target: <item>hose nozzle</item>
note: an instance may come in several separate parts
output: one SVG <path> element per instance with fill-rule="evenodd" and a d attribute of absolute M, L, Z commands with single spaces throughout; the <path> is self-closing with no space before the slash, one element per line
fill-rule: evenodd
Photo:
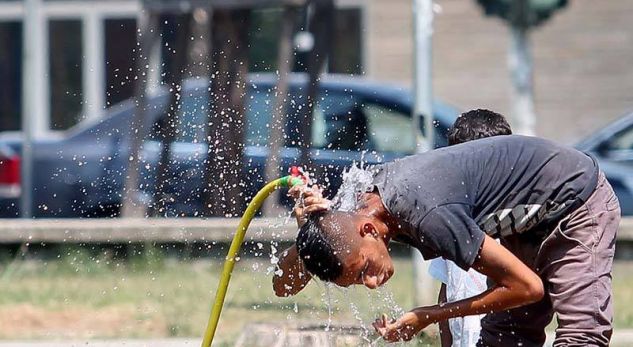
<path fill-rule="evenodd" d="M 299 166 L 291 166 L 289 170 L 290 175 L 281 178 L 280 185 L 283 187 L 292 187 L 296 185 L 306 185 L 310 183 L 309 175 Z"/>

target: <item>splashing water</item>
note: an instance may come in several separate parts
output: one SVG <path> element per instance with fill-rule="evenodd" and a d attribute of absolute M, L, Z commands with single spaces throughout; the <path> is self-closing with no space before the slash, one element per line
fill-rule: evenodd
<path fill-rule="evenodd" d="M 379 298 L 379 301 L 383 304 L 382 308 L 383 312 L 387 312 L 393 318 L 397 318 L 401 316 L 405 313 L 404 309 L 398 305 L 394 297 L 393 292 L 389 289 L 388 284 L 386 284 L 376 289 L 376 294 Z"/>
<path fill-rule="evenodd" d="M 326 283 L 325 286 L 326 290 L 325 294 L 327 310 L 328 310 L 328 317 L 327 324 L 324 330 L 327 331 L 325 332 L 330 331 L 331 327 L 333 312 L 332 296 L 332 292 L 331 294 L 333 284 L 330 283 Z"/>
<path fill-rule="evenodd" d="M 359 334 L 365 346 L 404 346 L 411 345 L 411 342 L 386 343 L 381 336 L 377 336 L 371 325 L 374 319 L 385 313 L 392 318 L 398 318 L 404 314 L 405 310 L 397 304 L 393 293 L 386 284 L 375 290 L 368 290 L 363 287 L 353 288 L 340 288 L 331 283 L 321 281 L 322 285 L 321 300 L 327 311 L 327 321 L 322 327 L 323 331 L 335 333 L 337 329 L 335 315 L 342 309 L 336 305 L 342 297 L 347 302 L 352 318 L 357 322 L 360 329 Z M 375 167 L 363 167 L 362 163 L 355 163 L 343 172 L 341 186 L 332 201 L 332 208 L 341 211 L 352 211 L 358 207 L 359 199 L 361 195 L 373 189 L 373 178 L 375 171 Z M 280 270 L 275 266 L 280 257 L 276 241 L 270 244 L 268 264 L 263 264 L 268 275 Z M 281 221 L 268 226 L 275 230 L 294 222 L 294 218 L 288 213 L 283 215 Z M 286 318 L 289 322 L 295 319 L 300 310 L 296 301 L 287 306 L 289 313 Z M 319 315 L 314 310 L 308 310 L 308 314 L 318 319 Z M 282 237 L 282 233 L 274 233 L 274 238 Z M 362 297 L 363 293 L 367 296 L 365 301 Z M 303 203 L 301 197 L 297 203 Z M 257 247 L 263 249 L 263 244 Z M 360 300 L 353 300 L 354 296 Z M 364 302 L 368 300 L 369 306 Z"/>
<path fill-rule="evenodd" d="M 342 183 L 332 202 L 333 209 L 343 211 L 352 211 L 357 207 L 360 195 L 370 191 L 373 189 L 373 182 L 374 170 L 370 169 L 364 169 L 362 165 L 358 165 L 354 164 L 348 169 L 343 172 L 342 177 Z"/>
<path fill-rule="evenodd" d="M 383 338 L 381 336 L 375 337 L 372 330 L 369 329 L 367 325 L 362 316 L 361 311 L 357 305 L 351 301 L 349 303 L 350 309 L 352 313 L 354 318 L 358 323 L 362 330 L 360 337 L 370 346 L 374 346 L 378 342 Z"/>
<path fill-rule="evenodd" d="M 373 329 L 369 329 L 374 318 L 378 317 L 383 313 L 387 313 L 388 317 L 397 318 L 403 315 L 405 311 L 396 301 L 392 291 L 385 285 L 375 290 L 364 290 L 367 294 L 372 312 L 366 312 L 371 316 L 367 317 L 363 317 L 360 309 L 353 301 L 349 301 L 349 307 L 354 319 L 360 324 L 362 330 L 361 337 L 369 346 L 378 346 L 385 345 L 383 338 L 374 334 Z M 362 163 L 353 165 L 343 172 L 342 177 L 342 183 L 338 191 L 332 201 L 332 209 L 342 211 L 352 211 L 356 209 L 362 194 L 373 190 L 373 179 L 375 172 L 375 167 L 364 168 Z M 333 284 L 326 282 L 324 295 L 327 300 L 325 301 L 328 311 L 328 320 L 325 331 L 331 330 L 332 316 L 332 292 Z M 394 345 L 407 345 L 407 342 L 399 342 Z M 346 289 L 346 298 L 350 294 Z"/>

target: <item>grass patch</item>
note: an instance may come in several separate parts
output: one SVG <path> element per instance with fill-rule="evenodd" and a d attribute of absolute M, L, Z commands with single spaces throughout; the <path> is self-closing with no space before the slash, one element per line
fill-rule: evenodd
<path fill-rule="evenodd" d="M 182 337 L 201 336 L 206 325 L 222 266 L 218 260 L 178 261 L 166 259 L 158 253 L 140 253 L 137 260 L 120 261 L 105 254 L 94 254 L 76 249 L 69 249 L 53 261 L 22 261 L 15 263 L 11 276 L 2 280 L 0 287 L 0 338 L 65 338 Z M 357 286 L 346 289 L 328 286 L 315 280 L 302 293 L 292 298 L 276 298 L 272 291 L 268 272 L 269 258 L 265 257 L 243 259 L 237 263 L 229 288 L 216 340 L 227 346 L 238 337 L 247 322 L 294 322 L 301 321 L 326 324 L 330 321 L 342 323 L 360 323 L 367 326 L 382 312 L 397 315 L 413 306 L 412 266 L 407 259 L 396 259 L 396 273 L 385 288 L 373 291 Z M 614 272 L 615 326 L 621 328 L 633 328 L 633 308 L 628 303 L 633 301 L 633 263 L 616 263 Z M 418 341 L 419 346 L 435 345 L 435 339 Z M 0 273 L 5 269 L 8 261 L 0 265 Z"/>
<path fill-rule="evenodd" d="M 202 260 L 186 262 L 166 259 L 155 253 L 141 254 L 127 261 L 113 259 L 103 254 L 95 254 L 75 248 L 60 252 L 60 257 L 52 261 L 21 261 L 13 264 L 13 272 L 0 285 L 0 338 L 53 338 L 86 337 L 103 338 L 126 337 L 180 337 L 201 336 L 205 328 L 223 263 L 216 260 Z M 269 257 L 243 259 L 237 263 L 229 288 L 216 340 L 230 343 L 238 337 L 246 323 L 253 322 L 294 322 L 301 321 L 325 324 L 329 321 L 343 323 L 361 323 L 367 326 L 381 313 L 386 312 L 395 315 L 413 305 L 411 267 L 406 260 L 397 260 L 398 271 L 386 288 L 374 291 L 359 287 L 345 289 L 329 286 L 315 280 L 298 296 L 291 298 L 278 298 L 272 293 Z M 8 263 L 6 261 L 0 268 L 0 274 Z"/>

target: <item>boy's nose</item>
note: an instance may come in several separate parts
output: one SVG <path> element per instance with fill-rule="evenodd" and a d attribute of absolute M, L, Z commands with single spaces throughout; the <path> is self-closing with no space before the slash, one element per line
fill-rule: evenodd
<path fill-rule="evenodd" d="M 365 279 L 364 283 L 366 287 L 370 289 L 374 289 L 378 287 L 377 282 L 378 284 L 378 280 L 376 276 L 369 276 Z"/>

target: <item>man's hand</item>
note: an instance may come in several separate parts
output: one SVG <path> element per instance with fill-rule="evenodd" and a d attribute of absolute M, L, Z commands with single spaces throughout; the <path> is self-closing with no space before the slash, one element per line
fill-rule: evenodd
<path fill-rule="evenodd" d="M 296 186 L 293 186 L 288 192 L 289 196 L 295 199 L 296 202 L 294 210 L 294 214 L 297 220 L 298 225 L 301 226 L 305 223 L 309 214 L 322 211 L 325 211 L 329 209 L 331 204 L 330 200 L 323 197 L 321 188 L 317 185 L 313 185 L 310 187 L 303 185 Z"/>
<path fill-rule="evenodd" d="M 495 285 L 484 292 L 473 297 L 440 305 L 417 308 L 407 313 L 397 320 L 390 323 L 385 316 L 374 323 L 374 327 L 384 339 L 391 342 L 410 339 L 427 325 L 451 318 L 501 311 L 529 304 L 541 300 L 544 295 L 543 283 L 537 274 L 531 270 L 508 250 L 486 235 L 478 256 L 473 264 L 474 268 L 494 281 Z"/>
<path fill-rule="evenodd" d="M 424 314 L 415 313 L 416 310 L 421 310 L 424 308 L 419 308 L 413 311 L 405 313 L 403 316 L 396 320 L 389 320 L 385 313 L 372 324 L 377 333 L 383 337 L 383 339 L 389 342 L 408 341 L 414 337 L 424 328 L 433 322 L 426 319 Z"/>

